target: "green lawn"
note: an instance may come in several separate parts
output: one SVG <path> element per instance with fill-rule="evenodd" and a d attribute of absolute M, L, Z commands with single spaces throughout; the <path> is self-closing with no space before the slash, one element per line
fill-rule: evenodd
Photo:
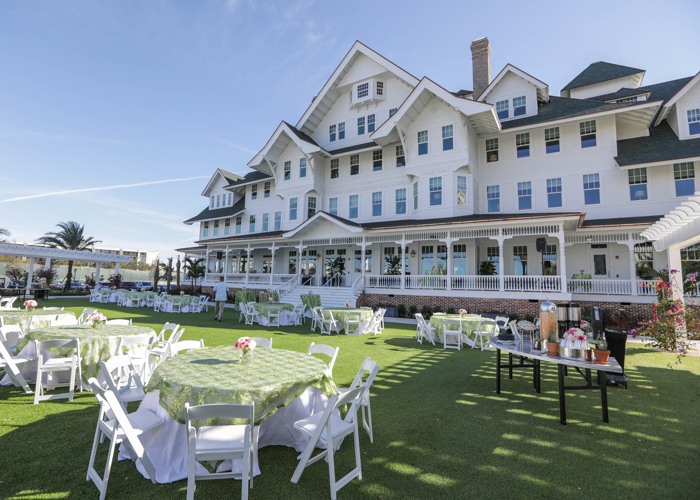
<path fill-rule="evenodd" d="M 481 498 L 621 498 L 696 499 L 700 494 L 700 358 L 688 358 L 677 368 L 667 366 L 675 357 L 628 344 L 627 363 L 630 389 L 609 389 L 610 424 L 602 423 L 599 392 L 581 391 L 567 395 L 568 426 L 560 426 L 555 369 L 543 363 L 541 395 L 535 394 L 527 372 L 516 373 L 513 380 L 503 379 L 501 395 L 495 395 L 495 354 L 468 349 L 459 352 L 414 342 L 415 326 L 389 324 L 381 337 L 322 336 L 309 333 L 309 326 L 269 329 L 239 325 L 238 314 L 227 308 L 223 323 L 213 322 L 212 314 L 166 314 L 102 304 L 99 308 L 110 318 L 133 318 L 134 323 L 159 329 L 166 320 L 180 322 L 186 329 L 183 339 L 204 339 L 206 346 L 229 345 L 243 334 L 274 337 L 274 347 L 305 352 L 311 340 L 341 347 L 333 375 L 338 386 L 349 386 L 363 359 L 369 355 L 382 367 L 371 392 L 375 441 L 372 445 L 365 431 L 361 430 L 363 481 L 354 480 L 340 491 L 339 498 L 420 499 Z M 44 402 L 34 407 L 32 397 L 15 388 L 0 387 L 0 499 L 59 498 L 98 498 L 97 489 L 85 479 L 98 410 L 96 400 L 89 392 L 77 396 L 73 402 Z M 250 498 L 320 499 L 329 497 L 328 470 L 324 461 L 307 468 L 298 485 L 289 482 L 298 460 L 292 448 L 269 447 L 259 450 L 261 475 L 257 477 Z M 186 498 L 186 481 L 156 486 L 139 475 L 131 461 L 114 462 L 107 498 L 169 499 Z M 240 498 L 240 483 L 230 481 L 199 481 L 196 498 Z M 338 454 L 336 470 L 339 478 L 352 468 L 353 448 L 346 443 Z M 79 313 L 89 303 L 81 298 L 50 301 Z M 97 456 L 105 461 L 107 443 L 103 444 Z"/>

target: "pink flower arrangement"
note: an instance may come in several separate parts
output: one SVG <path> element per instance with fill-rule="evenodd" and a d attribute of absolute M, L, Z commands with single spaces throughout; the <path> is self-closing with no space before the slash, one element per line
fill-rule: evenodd
<path fill-rule="evenodd" d="M 468 313 L 467 312 L 465 309 L 459 309 L 458 312 L 460 315 L 464 315 Z"/>
<path fill-rule="evenodd" d="M 233 348 L 244 350 L 244 352 L 250 350 L 255 350 L 257 343 L 250 337 L 240 337 Z"/>
<path fill-rule="evenodd" d="M 309 290 L 308 293 L 310 295 L 314 292 L 311 290 Z"/>
<path fill-rule="evenodd" d="M 26 300 L 24 303 L 25 308 L 33 308 L 38 306 L 38 305 L 37 301 L 33 300 Z"/>
<path fill-rule="evenodd" d="M 577 328 L 573 328 L 566 331 L 563 337 L 565 340 L 572 341 L 585 341 L 586 339 L 585 333 L 581 329 Z"/>
<path fill-rule="evenodd" d="M 347 302 L 345 303 L 346 309 L 349 309 L 350 304 L 351 306 L 350 302 Z"/>
<path fill-rule="evenodd" d="M 94 322 L 97 321 L 106 321 L 106 316 L 102 313 L 98 311 L 92 313 L 89 318 Z"/>

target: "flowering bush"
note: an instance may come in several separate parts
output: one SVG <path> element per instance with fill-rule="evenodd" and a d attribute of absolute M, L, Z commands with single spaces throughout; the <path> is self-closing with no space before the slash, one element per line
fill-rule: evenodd
<path fill-rule="evenodd" d="M 51 284 L 55 279 L 58 272 L 53 269 L 40 269 L 34 273 L 36 281 L 40 281 L 42 279 L 46 279 L 47 286 Z"/>
<path fill-rule="evenodd" d="M 24 303 L 25 308 L 33 308 L 38 306 L 38 305 L 37 301 L 33 300 L 26 300 Z"/>

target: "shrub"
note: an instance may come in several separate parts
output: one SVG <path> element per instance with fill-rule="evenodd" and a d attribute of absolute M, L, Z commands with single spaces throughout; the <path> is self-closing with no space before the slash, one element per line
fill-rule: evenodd
<path fill-rule="evenodd" d="M 410 317 L 415 317 L 415 315 L 418 311 L 418 307 L 414 305 L 411 305 L 409 308 L 409 313 Z"/>
<path fill-rule="evenodd" d="M 398 316 L 403 317 L 405 317 L 407 312 L 407 309 L 405 304 L 399 304 L 397 307 Z"/>
<path fill-rule="evenodd" d="M 452 315 L 456 314 L 456 311 L 454 307 L 449 307 L 446 312 L 448 313 L 446 314 L 452 314 Z"/>
<path fill-rule="evenodd" d="M 421 313 L 425 320 L 429 319 L 432 315 L 433 311 L 431 307 L 427 305 L 424 305 L 421 309 Z"/>
<path fill-rule="evenodd" d="M 526 313 L 524 317 L 524 320 L 530 322 L 530 323 L 534 323 L 535 321 L 535 319 L 533 315 L 529 313 Z"/>
<path fill-rule="evenodd" d="M 433 309 L 434 314 L 435 313 L 442 312 L 442 309 L 440 305 L 435 305 Z"/>
<path fill-rule="evenodd" d="M 509 313 L 507 314 L 508 318 L 508 322 L 510 323 L 512 321 L 516 321 L 516 322 L 520 320 L 520 315 L 519 317 L 518 313 Z"/>

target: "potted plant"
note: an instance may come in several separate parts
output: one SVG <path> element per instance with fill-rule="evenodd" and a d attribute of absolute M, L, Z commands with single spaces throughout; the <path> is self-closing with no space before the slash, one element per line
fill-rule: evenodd
<path fill-rule="evenodd" d="M 549 333 L 549 337 L 547 341 L 548 356 L 559 356 L 559 341 L 556 326 L 553 325 L 550 329 Z"/>
<path fill-rule="evenodd" d="M 607 363 L 609 358 L 610 352 L 608 349 L 608 344 L 606 339 L 600 335 L 598 335 L 597 339 L 597 347 L 593 349 L 595 356 L 595 361 L 599 363 Z"/>

